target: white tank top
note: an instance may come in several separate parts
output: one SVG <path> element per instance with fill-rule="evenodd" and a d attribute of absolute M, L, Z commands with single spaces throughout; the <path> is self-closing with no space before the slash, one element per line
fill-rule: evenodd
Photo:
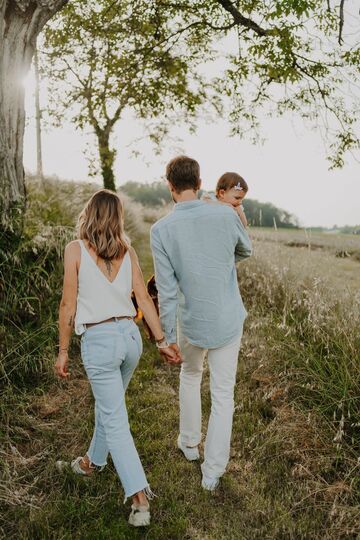
<path fill-rule="evenodd" d="M 75 331 L 78 335 L 82 334 L 85 330 L 84 324 L 100 322 L 113 317 L 127 316 L 132 317 L 136 315 L 136 311 L 131 300 L 132 282 L 132 275 L 131 260 L 129 252 L 127 251 L 115 278 L 111 283 L 98 267 L 85 246 L 82 240 L 79 240 L 81 251 L 81 258 L 78 279 L 78 286 L 77 307 L 75 319 Z"/>

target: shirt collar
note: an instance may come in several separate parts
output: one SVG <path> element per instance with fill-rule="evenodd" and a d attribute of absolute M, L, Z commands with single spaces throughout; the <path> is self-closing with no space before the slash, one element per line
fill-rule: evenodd
<path fill-rule="evenodd" d="M 204 201 L 198 199 L 194 199 L 194 200 L 179 202 L 174 205 L 174 211 L 191 209 L 197 206 L 205 203 Z"/>

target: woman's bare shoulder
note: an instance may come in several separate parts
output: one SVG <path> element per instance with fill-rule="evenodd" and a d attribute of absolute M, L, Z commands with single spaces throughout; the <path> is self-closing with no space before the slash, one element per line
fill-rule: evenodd
<path fill-rule="evenodd" d="M 138 259 L 137 253 L 136 253 L 135 249 L 131 246 L 129 246 L 128 251 L 131 259 L 137 261 Z"/>
<path fill-rule="evenodd" d="M 79 250 L 80 248 L 80 241 L 78 239 L 70 241 L 66 246 L 65 249 L 70 250 Z"/>
<path fill-rule="evenodd" d="M 66 245 L 65 250 L 65 256 L 71 258 L 73 257 L 78 258 L 80 255 L 81 250 L 79 240 L 73 240 Z"/>

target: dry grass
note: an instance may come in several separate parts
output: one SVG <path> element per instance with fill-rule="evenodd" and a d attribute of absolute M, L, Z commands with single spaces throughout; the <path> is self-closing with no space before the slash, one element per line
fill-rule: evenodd
<path fill-rule="evenodd" d="M 276 231 L 272 230 L 251 229 L 251 233 L 254 243 L 255 254 L 272 265 L 293 274 L 297 280 L 317 281 L 324 284 L 324 287 L 333 288 L 342 293 L 346 293 L 351 296 L 360 290 L 360 237 L 356 235 L 321 233 L 311 235 L 305 231 L 280 230 Z"/>
<path fill-rule="evenodd" d="M 57 227 L 66 228 L 73 232 L 79 214 L 87 201 L 101 186 L 94 183 L 79 183 L 51 178 L 40 181 L 37 177 L 29 176 L 26 181 L 29 201 L 25 225 L 26 233 L 32 238 L 36 238 L 37 242 L 48 242 Z M 143 232 L 142 225 L 143 221 L 142 217 L 143 211 L 142 206 L 134 202 L 125 194 L 119 190 L 119 194 L 124 202 L 125 212 L 125 227 L 129 235 L 134 238 Z"/>
<path fill-rule="evenodd" d="M 262 240 L 270 242 L 277 242 L 285 244 L 292 243 L 296 248 L 296 244 L 303 244 L 311 250 L 315 250 L 319 249 L 326 250 L 330 250 L 335 253 L 341 250 L 346 251 L 353 251 L 360 250 L 360 235 L 342 234 L 327 232 L 314 232 L 310 229 L 277 229 L 277 230 L 266 228 L 251 228 L 252 233 L 258 240 Z"/>
<path fill-rule="evenodd" d="M 91 436 L 93 418 L 91 393 L 80 362 L 76 339 L 72 351 L 71 379 L 65 383 L 55 380 L 50 368 L 55 356 L 55 349 L 46 348 L 42 376 L 31 388 L 15 384 L 4 386 L 0 411 L 2 423 L 0 458 L 0 500 L 2 507 L 0 533 L 4 538 L 29 539 L 117 539 L 190 540 L 314 539 L 333 540 L 358 538 L 360 534 L 360 497 L 357 424 L 359 420 L 358 319 L 356 299 L 348 297 L 346 289 L 339 294 L 336 281 L 323 282 L 323 272 L 314 256 L 317 252 L 282 246 L 281 242 L 256 238 L 254 259 L 239 265 L 239 282 L 250 313 L 245 330 L 237 380 L 232 451 L 229 468 L 218 491 L 212 496 L 200 490 L 200 465 L 186 462 L 176 449 L 178 372 L 160 361 L 153 345 L 146 343 L 141 363 L 129 388 L 128 407 L 133 434 L 152 486 L 158 495 L 153 504 L 153 523 L 146 533 L 130 529 L 126 522 L 128 509 L 122 506 L 122 492 L 112 465 L 101 475 L 86 479 L 58 473 L 53 465 L 57 459 L 69 459 L 84 452 Z M 147 234 L 142 234 L 135 242 L 146 279 L 152 271 Z M 204 374 L 204 421 L 210 412 L 208 369 Z M 329 253 L 332 262 L 344 262 Z"/>

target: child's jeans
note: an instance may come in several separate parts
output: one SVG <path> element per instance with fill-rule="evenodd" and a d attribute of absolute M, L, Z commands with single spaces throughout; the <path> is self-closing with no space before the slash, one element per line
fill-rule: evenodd
<path fill-rule="evenodd" d="M 81 350 L 83 363 L 90 382 L 95 400 L 95 428 L 91 443 L 87 454 L 92 464 L 102 466 L 106 464 L 107 456 L 109 451 L 125 492 L 125 497 L 130 496 L 148 487 L 148 483 L 142 466 L 130 431 L 125 400 L 125 392 L 142 352 L 142 342 L 140 333 L 135 323 L 127 318 L 111 322 L 98 324 L 87 329 L 81 339 Z"/>

